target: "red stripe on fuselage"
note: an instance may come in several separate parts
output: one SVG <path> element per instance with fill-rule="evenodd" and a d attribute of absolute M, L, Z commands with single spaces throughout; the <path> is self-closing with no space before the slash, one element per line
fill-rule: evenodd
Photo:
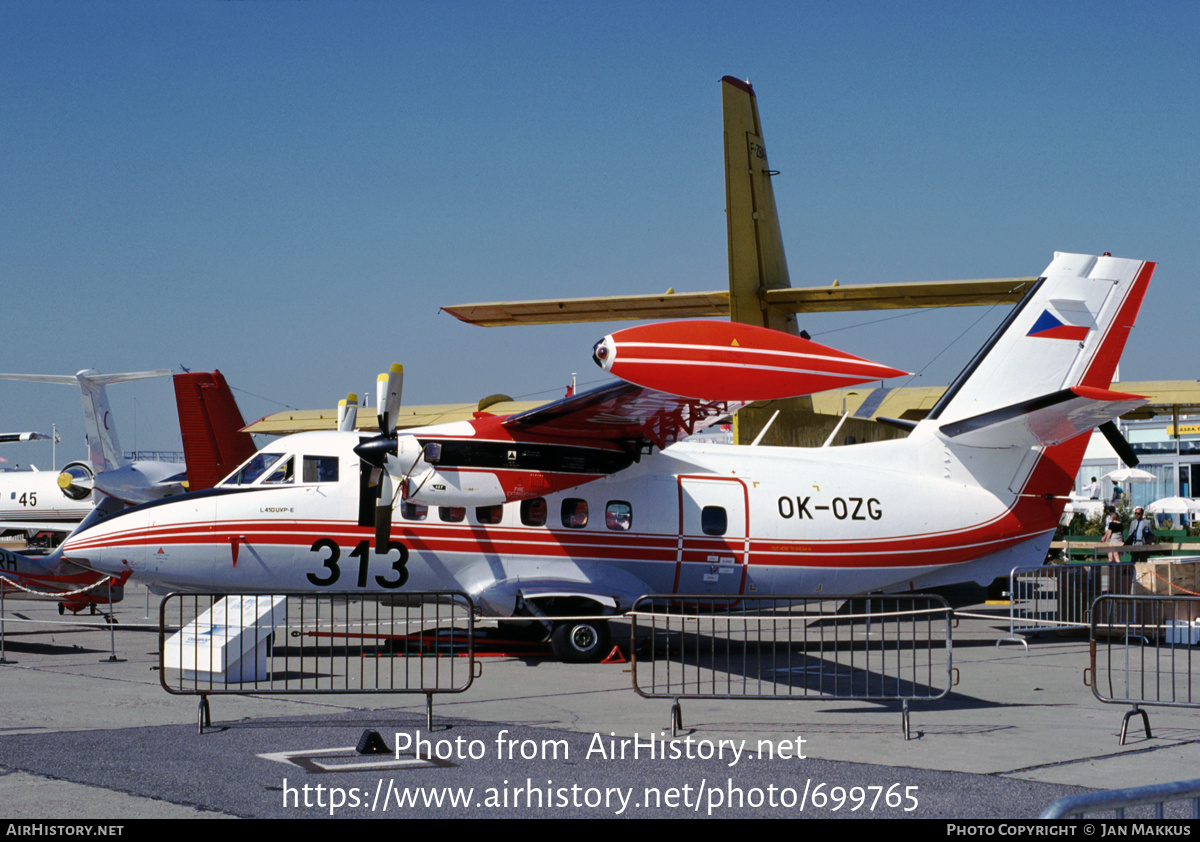
<path fill-rule="evenodd" d="M 916 534 L 865 540 L 832 539 L 809 541 L 797 538 L 750 538 L 750 563 L 773 566 L 888 567 L 944 565 L 963 562 L 1018 545 L 1053 528 L 1054 512 L 1045 500 L 1020 498 L 1016 507 L 1041 507 L 1036 523 L 1021 522 L 1012 510 L 984 524 L 936 534 Z M 391 535 L 416 552 L 494 554 L 516 557 L 581 558 L 616 561 L 639 560 L 674 563 L 676 559 L 678 535 L 657 533 L 590 533 L 572 530 L 503 527 L 491 528 L 438 526 L 428 530 L 399 527 Z M 372 530 L 349 521 L 309 521 L 284 524 L 270 521 L 207 522 L 126 530 L 94 539 L 94 544 L 119 553 L 120 548 L 174 548 L 199 545 L 227 551 L 231 537 L 242 537 L 246 546 L 309 547 L 314 540 L 325 537 L 353 542 L 372 538 Z M 89 541 L 77 538 L 71 553 L 86 559 Z"/>

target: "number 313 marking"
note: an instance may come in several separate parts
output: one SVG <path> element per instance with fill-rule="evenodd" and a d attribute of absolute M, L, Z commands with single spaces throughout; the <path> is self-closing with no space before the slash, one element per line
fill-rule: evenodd
<path fill-rule="evenodd" d="M 314 585 L 324 587 L 331 586 L 338 581 L 341 574 L 339 563 L 341 549 L 332 539 L 322 538 L 313 543 L 309 550 L 314 552 L 327 551 L 327 555 L 322 561 L 323 567 L 329 570 L 329 574 L 323 577 L 310 573 L 306 574 L 307 579 Z M 388 546 L 388 556 L 395 550 L 399 555 L 398 560 L 392 562 L 391 568 L 396 574 L 396 578 L 390 580 L 380 575 L 375 575 L 375 581 L 380 587 L 392 589 L 402 587 L 408 581 L 408 572 L 406 566 L 409 554 L 406 546 L 396 541 L 391 541 Z M 349 554 L 350 558 L 358 558 L 357 588 L 367 587 L 368 573 L 368 561 L 370 554 L 370 544 L 366 539 L 359 542 Z"/>

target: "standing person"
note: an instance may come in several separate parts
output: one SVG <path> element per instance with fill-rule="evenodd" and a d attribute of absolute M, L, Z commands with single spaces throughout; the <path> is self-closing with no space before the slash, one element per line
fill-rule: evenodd
<path fill-rule="evenodd" d="M 1144 515 L 1144 509 L 1139 506 L 1134 509 L 1134 518 L 1130 525 L 1129 535 L 1125 538 L 1124 545 L 1140 545 L 1153 544 L 1155 540 L 1151 522 Z"/>
<path fill-rule="evenodd" d="M 1089 499 L 1098 500 L 1100 497 L 1101 487 L 1095 476 L 1093 476 L 1090 483 L 1083 488 L 1083 495 Z"/>
<path fill-rule="evenodd" d="M 1111 501 L 1114 507 L 1120 502 L 1123 493 L 1121 488 L 1118 484 L 1116 480 L 1112 480 L 1113 489 Z"/>
<path fill-rule="evenodd" d="M 1106 544 L 1113 543 L 1119 544 L 1123 543 L 1123 530 L 1121 518 L 1115 507 L 1107 507 L 1106 530 L 1102 538 L 1102 542 Z M 1108 560 L 1111 562 L 1120 562 L 1120 552 L 1108 552 Z"/>

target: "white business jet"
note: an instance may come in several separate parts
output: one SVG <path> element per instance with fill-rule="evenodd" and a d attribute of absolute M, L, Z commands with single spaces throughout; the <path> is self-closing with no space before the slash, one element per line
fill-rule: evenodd
<path fill-rule="evenodd" d="M 1 379 L 52 383 L 80 388 L 90 455 L 88 462 L 71 462 L 60 472 L 30 470 L 0 472 L 0 530 L 23 530 L 30 534 L 43 531 L 68 533 L 76 527 L 93 507 L 93 490 L 132 504 L 146 502 L 183 491 L 183 465 L 179 463 L 151 461 L 130 462 L 123 457 L 106 390 L 107 385 L 170 375 L 170 369 L 105 375 L 88 368 L 73 375 L 0 374 Z"/>

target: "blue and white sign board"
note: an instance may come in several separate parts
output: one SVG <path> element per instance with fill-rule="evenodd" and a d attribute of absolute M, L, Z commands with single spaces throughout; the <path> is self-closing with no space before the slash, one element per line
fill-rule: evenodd
<path fill-rule="evenodd" d="M 212 607 L 166 641 L 164 656 L 164 667 L 182 671 L 186 679 L 223 683 L 265 680 L 269 673 L 268 641 L 275 627 L 286 621 L 286 596 L 268 596 L 228 596 L 214 603 Z"/>

